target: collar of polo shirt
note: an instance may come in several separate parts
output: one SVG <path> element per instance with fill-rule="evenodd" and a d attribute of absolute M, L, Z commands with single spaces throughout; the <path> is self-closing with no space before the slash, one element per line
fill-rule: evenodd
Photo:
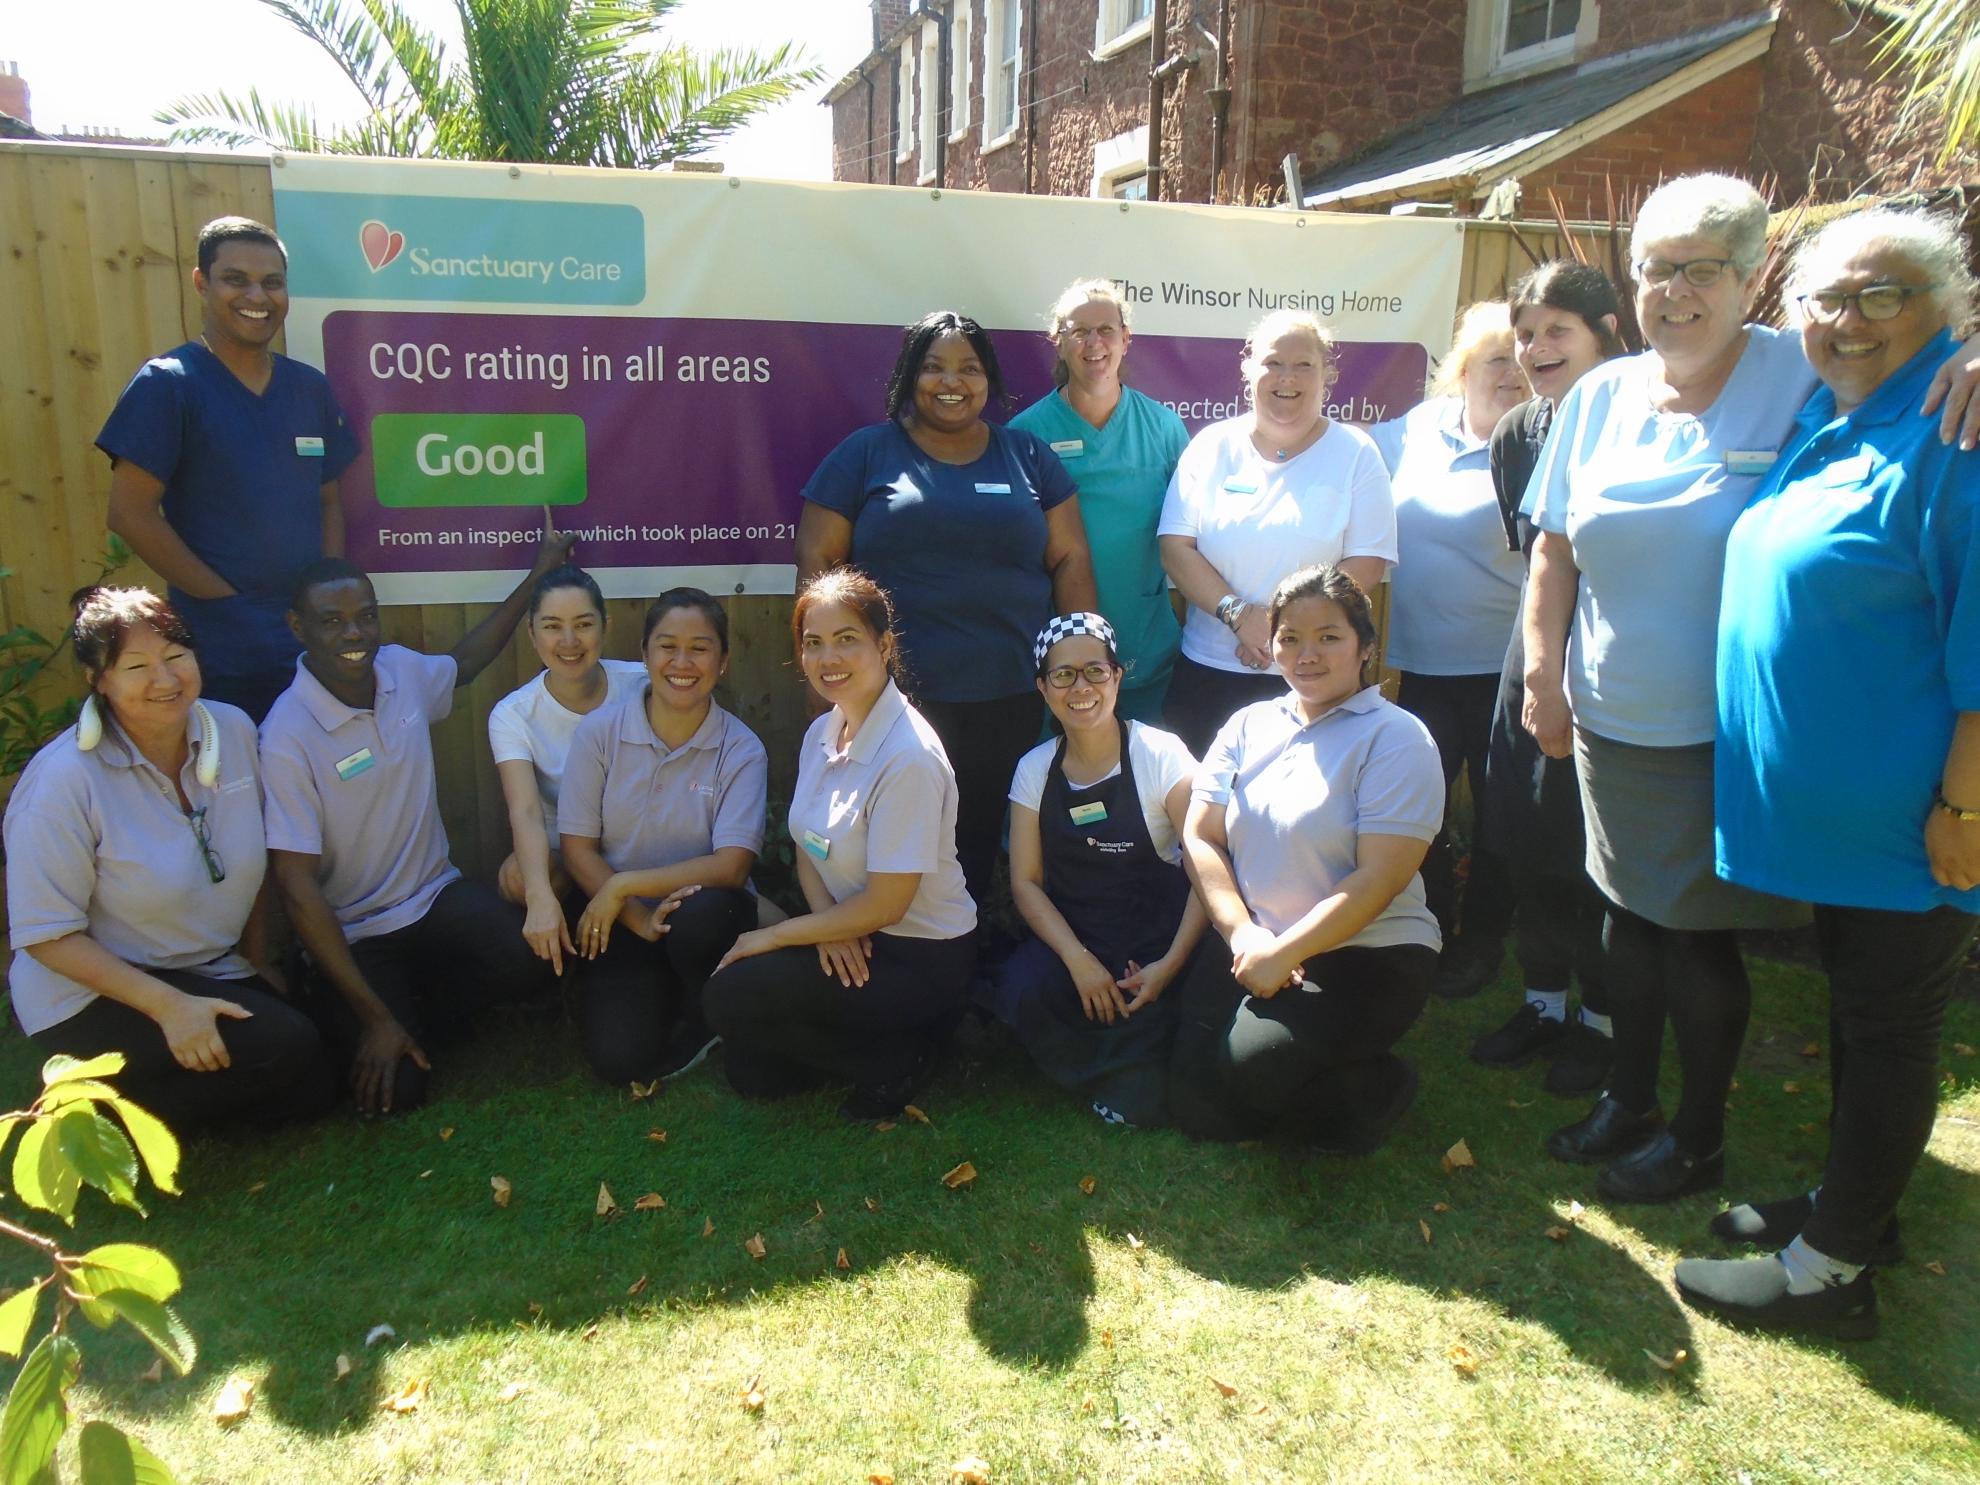
<path fill-rule="evenodd" d="M 850 761 L 861 763 L 869 762 L 894 724 L 906 711 L 908 702 L 890 678 L 843 755 Z M 822 749 L 829 758 L 839 756 L 832 739 L 838 729 L 827 727 L 821 739 Z"/>
<path fill-rule="evenodd" d="M 1487 441 L 1473 436 L 1467 426 L 1465 403 L 1461 394 L 1447 399 L 1447 405 L 1440 414 L 1437 426 L 1439 432 L 1456 453 L 1463 454 L 1487 448 Z"/>
<path fill-rule="evenodd" d="M 371 708 L 352 708 L 337 699 L 307 667 L 300 656 L 297 661 L 298 689 L 299 698 L 316 723 L 328 734 L 366 711 L 375 713 L 383 709 L 384 698 L 396 691 L 396 680 L 389 667 L 373 657 L 374 699 Z"/>
<path fill-rule="evenodd" d="M 1303 721 L 1298 710 L 1298 695 L 1290 690 L 1278 700 L 1279 707 L 1301 727 L 1316 725 L 1341 712 L 1361 714 L 1373 710 L 1382 700 L 1379 684 L 1370 684 L 1351 696 L 1337 703 L 1311 722 Z"/>
<path fill-rule="evenodd" d="M 666 745 L 654 731 L 646 712 L 648 687 L 622 705 L 619 732 L 622 741 L 662 748 Z M 695 732 L 677 751 L 718 748 L 726 714 L 722 707 L 711 699 L 708 713 Z"/>

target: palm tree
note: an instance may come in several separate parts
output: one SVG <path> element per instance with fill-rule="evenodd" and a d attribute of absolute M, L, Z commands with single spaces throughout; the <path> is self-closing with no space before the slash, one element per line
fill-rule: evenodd
<path fill-rule="evenodd" d="M 1945 134 L 1937 161 L 1943 165 L 1963 148 L 1980 143 L 1980 0 L 1899 0 L 1875 8 L 1891 20 L 1881 37 L 1877 55 L 1894 69 L 1910 73 L 1911 81 L 1905 104 L 1905 115 L 1935 114 L 1944 120 Z"/>
<path fill-rule="evenodd" d="M 577 164 L 646 169 L 708 148 L 757 112 L 792 96 L 822 76 L 790 42 L 768 50 L 726 49 L 702 55 L 664 43 L 661 30 L 680 0 L 454 0 L 462 36 L 459 58 L 390 0 L 260 0 L 328 53 L 363 98 L 370 115 L 361 122 L 324 129 L 307 106 L 264 100 L 257 90 L 185 97 L 157 114 L 177 142 L 271 147 L 296 152 Z"/>

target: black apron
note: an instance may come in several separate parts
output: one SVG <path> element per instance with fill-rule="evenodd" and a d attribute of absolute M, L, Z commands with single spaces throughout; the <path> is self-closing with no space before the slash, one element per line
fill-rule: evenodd
<path fill-rule="evenodd" d="M 1145 966 L 1168 953 L 1191 891 L 1185 872 L 1163 859 L 1150 840 L 1132 764 L 1128 722 L 1120 722 L 1120 769 L 1114 776 L 1082 789 L 1071 786 L 1064 773 L 1065 740 L 1061 737 L 1049 768 L 1039 807 L 1041 855 L 1047 895 L 1079 939 L 1117 979 L 1125 977 L 1129 960 Z M 1166 1069 L 1184 972 L 1177 973 L 1158 1000 L 1111 1026 L 1087 1019 L 1075 988 L 1064 974 L 1020 989 L 1014 1022 L 1016 1032 L 1042 1070 L 1063 1086 L 1078 1089 L 1135 1124 L 1166 1123 Z"/>

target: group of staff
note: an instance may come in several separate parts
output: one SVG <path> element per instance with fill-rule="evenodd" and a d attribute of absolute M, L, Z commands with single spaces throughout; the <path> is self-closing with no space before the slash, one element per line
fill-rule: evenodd
<path fill-rule="evenodd" d="M 604 660 L 605 602 L 548 523 L 529 575 L 445 656 L 384 644 L 371 581 L 341 556 L 334 479 L 355 449 L 326 389 L 266 347 L 287 300 L 273 233 L 235 220 L 201 248 L 202 338 L 141 371 L 99 441 L 115 461 L 112 515 L 174 592 L 98 588 L 80 595 L 74 642 L 89 688 L 80 718 L 25 770 L 5 815 L 14 1005 L 49 1051 L 126 1053 L 125 1091 L 179 1125 L 321 1113 L 345 1081 L 366 1112 L 408 1108 L 426 1097 L 433 1048 L 469 1033 L 479 1009 L 574 978 L 585 1059 L 610 1081 L 681 1075 L 719 1044 L 731 1086 L 750 1098 L 844 1086 L 848 1118 L 897 1117 L 970 1013 L 1006 1023 L 1043 1071 L 1112 1122 L 1361 1154 L 1379 1146 L 1416 1097 L 1417 1070 L 1394 1050 L 1434 994 L 1468 996 L 1495 978 L 1510 934 L 1525 990 L 1517 1012 L 1471 1045 L 1486 1066 L 1548 1058 L 1550 1090 L 1600 1094 L 1588 1115 L 1546 1137 L 1550 1155 L 1595 1165 L 1611 1201 L 1665 1201 L 1724 1182 L 1725 1103 L 1750 1004 L 1735 929 L 1813 920 L 1831 994 L 1831 1152 L 1815 1191 L 1719 1212 L 1712 1233 L 1774 1254 L 1677 1265 L 1686 1299 L 1754 1323 L 1873 1335 L 1872 1269 L 1901 1256 L 1896 1206 L 1933 1125 L 1937 1037 L 1980 907 L 1980 575 L 1980 360 L 1966 344 L 1976 289 L 1956 226 L 1921 212 L 1866 210 L 1800 242 L 1788 275 L 1799 335 L 1746 322 L 1766 246 L 1766 207 L 1744 181 L 1698 175 L 1646 199 L 1631 238 L 1635 318 L 1650 349 L 1623 355 L 1616 288 L 1583 264 L 1544 264 L 1500 302 L 1468 308 L 1425 403 L 1366 431 L 1326 415 L 1338 363 L 1325 325 L 1285 312 L 1255 326 L 1241 361 L 1252 410 L 1197 433 L 1122 381 L 1130 309 L 1106 280 L 1076 282 L 1049 310 L 1056 389 L 1005 423 L 995 346 L 973 319 L 943 311 L 907 328 L 880 422 L 845 439 L 804 487 L 791 644 L 816 705 L 787 815 L 804 912 L 790 917 L 752 890 L 768 809 L 766 749 L 714 696 L 729 663 L 726 612 L 699 589 L 672 589 L 647 609 L 638 662 Z M 428 731 L 524 621 L 543 668 L 487 719 L 514 840 L 494 883 L 468 881 L 448 860 Z M 200 501 L 230 465 L 178 455 L 218 429 L 250 433 L 310 505 L 277 516 L 236 492 L 217 518 Z M 304 559 L 278 601 L 294 664 L 268 687 L 268 521 Z M 992 945 L 978 918 L 1005 841 L 1019 940 Z M 278 889 L 314 990 L 288 983 L 265 926 Z M 1390 581 L 1398 704 L 1381 692 L 1373 590 Z M 1460 871 L 1444 806 L 1460 771 L 1475 801 L 1469 871 Z M 1657 1083 L 1665 1024 L 1675 1030 L 1681 1096 L 1666 1120 Z"/>

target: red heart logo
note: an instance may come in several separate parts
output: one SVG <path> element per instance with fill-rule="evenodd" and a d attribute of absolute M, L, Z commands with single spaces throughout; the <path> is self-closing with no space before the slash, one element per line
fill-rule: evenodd
<path fill-rule="evenodd" d="M 382 221 L 368 220 L 360 228 L 360 245 L 366 260 L 374 273 L 381 270 L 399 256 L 406 243 L 402 233 L 389 229 Z"/>

